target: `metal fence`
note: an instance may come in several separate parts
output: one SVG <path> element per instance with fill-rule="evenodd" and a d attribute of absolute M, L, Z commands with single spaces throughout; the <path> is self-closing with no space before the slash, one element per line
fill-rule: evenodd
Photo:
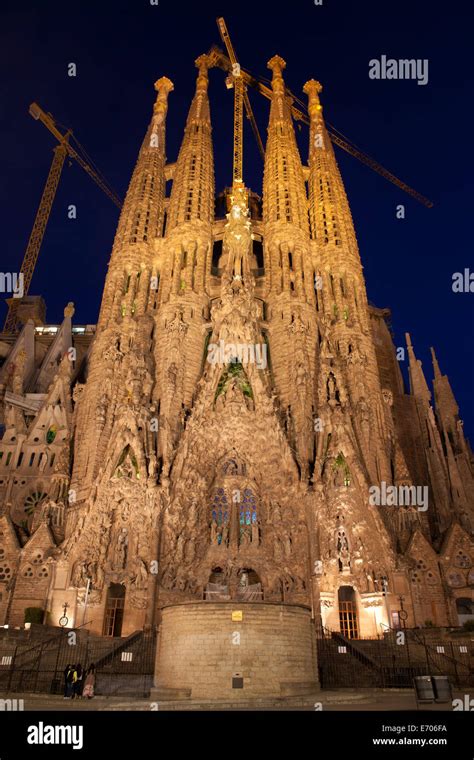
<path fill-rule="evenodd" d="M 126 638 L 107 638 L 90 635 L 85 631 L 56 630 L 54 634 L 37 643 L 10 638 L 0 639 L 0 693 L 10 692 L 19 693 L 35 692 L 62 694 L 65 686 L 64 671 L 69 664 L 81 664 L 84 669 L 94 662 L 96 670 L 95 694 L 100 695 L 147 697 L 153 682 L 156 648 L 156 633 L 139 631 Z M 395 630 L 378 639 L 349 639 L 337 632 L 319 629 L 317 633 L 318 664 L 320 683 L 323 688 L 341 688 L 388 687 L 411 688 L 414 677 L 424 675 L 447 675 L 455 688 L 474 686 L 474 644 L 466 639 L 436 639 L 413 630 L 407 630 L 403 639 Z"/>
<path fill-rule="evenodd" d="M 317 639 L 319 675 L 322 688 L 349 688 L 354 687 L 407 688 L 412 687 L 414 677 L 424 675 L 447 675 L 454 687 L 474 686 L 474 647 L 472 642 L 460 639 L 459 643 L 447 639 L 435 640 L 413 630 L 405 631 L 403 636 L 394 631 L 378 639 L 349 639 L 337 632 L 319 629 Z"/>
<path fill-rule="evenodd" d="M 63 630 L 36 644 L 5 639 L 0 642 L 0 692 L 40 692 L 54 694 L 63 694 L 65 687 L 65 670 L 69 664 L 81 664 L 85 670 L 93 663 L 96 669 L 95 694 L 102 695 L 147 696 L 153 682 L 156 647 L 156 633 L 137 632 L 126 638 L 102 638 L 90 636 L 80 631 Z"/>

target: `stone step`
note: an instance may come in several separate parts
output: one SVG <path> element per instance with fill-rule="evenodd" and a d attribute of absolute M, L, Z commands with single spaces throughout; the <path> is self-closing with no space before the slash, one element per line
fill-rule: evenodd
<path fill-rule="evenodd" d="M 172 701 L 187 700 L 191 698 L 191 689 L 181 688 L 183 689 L 175 688 L 158 687 L 150 689 L 150 700 L 159 702 L 162 701 Z"/>
<path fill-rule="evenodd" d="M 213 711 L 244 710 L 263 711 L 271 709 L 279 709 L 312 708 L 323 700 L 325 704 L 366 704 L 373 700 L 373 694 L 349 694 L 345 693 L 326 695 L 319 691 L 304 697 L 295 697 L 259 699 L 225 700 L 208 701 L 202 700 L 168 700 L 161 702 L 157 700 L 155 704 L 151 698 L 150 703 L 146 702 L 140 703 L 136 701 L 130 702 L 116 702 L 107 706 L 106 710 L 130 710 L 181 711 Z"/>

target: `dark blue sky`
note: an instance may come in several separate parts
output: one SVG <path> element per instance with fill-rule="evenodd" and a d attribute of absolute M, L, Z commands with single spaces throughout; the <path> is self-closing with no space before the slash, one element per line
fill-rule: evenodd
<path fill-rule="evenodd" d="M 111 184 L 123 198 L 154 100 L 153 82 L 163 74 L 175 81 L 168 118 L 168 161 L 175 161 L 195 81 L 194 59 L 220 40 L 214 18 L 224 14 L 242 66 L 267 77 L 266 61 L 277 52 L 287 60 L 286 83 L 299 96 L 306 79 L 316 77 L 324 84 L 323 100 L 326 118 L 361 148 L 436 204 L 430 211 L 339 149 L 337 154 L 353 212 L 370 301 L 392 309 L 396 345 L 402 345 L 404 331 L 410 331 L 418 356 L 430 378 L 429 345 L 435 345 L 442 370 L 450 377 L 469 434 L 474 437 L 474 412 L 471 399 L 474 376 L 472 351 L 474 294 L 451 292 L 452 273 L 473 265 L 472 244 L 472 26 L 466 3 L 436 4 L 427 0 L 370 1 L 326 0 L 319 7 L 311 0 L 218 3 L 160 0 L 157 8 L 145 0 L 109 0 L 73 2 L 4 2 L 0 14 L 0 159 L 1 165 L 2 271 L 18 271 L 56 142 L 44 126 L 28 115 L 28 104 L 35 99 L 60 122 L 71 127 Z M 77 323 L 95 322 L 118 215 L 118 211 L 77 165 L 66 164 L 30 293 L 41 293 L 47 301 L 49 322 L 59 321 L 65 303 L 75 301 Z M 232 99 L 220 70 L 212 70 L 210 90 L 216 163 L 216 186 L 219 190 L 231 181 Z M 429 84 L 421 87 L 414 81 L 370 80 L 368 60 L 381 57 L 429 59 Z M 262 165 L 247 124 L 245 146 L 245 180 L 254 190 L 261 190 Z M 263 138 L 268 117 L 268 102 L 250 93 Z M 303 126 L 298 138 L 304 161 L 307 155 L 307 129 Z M 77 205 L 78 220 L 67 220 L 67 205 Z M 396 219 L 396 205 L 406 204 L 406 220 Z M 76 62 L 78 77 L 67 77 L 67 63 Z"/>

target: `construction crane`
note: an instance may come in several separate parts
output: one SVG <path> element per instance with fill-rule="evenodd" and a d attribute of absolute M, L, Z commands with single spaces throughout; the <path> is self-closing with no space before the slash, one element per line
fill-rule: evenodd
<path fill-rule="evenodd" d="M 57 127 L 52 115 L 43 111 L 37 103 L 31 103 L 29 113 L 36 120 L 40 120 L 51 132 L 55 136 L 59 143 L 54 150 L 54 155 L 22 263 L 20 270 L 22 277 L 22 292 L 23 296 L 28 294 L 40 250 L 63 168 L 66 156 L 73 158 L 113 202 L 119 209 L 123 205 L 118 197 L 99 174 L 71 145 L 69 141 L 73 131 L 68 130 L 63 134 Z M 3 330 L 4 333 L 15 333 L 18 328 L 17 314 L 19 298 L 7 298 L 8 310 Z"/>
<path fill-rule="evenodd" d="M 218 17 L 217 23 L 220 33 L 228 54 L 234 89 L 234 135 L 233 158 L 233 182 L 243 182 L 243 108 L 244 106 L 249 119 L 262 157 L 264 157 L 264 150 L 263 145 L 255 119 L 248 95 L 245 82 L 241 74 L 241 68 L 235 53 L 227 28 L 224 18 Z"/>
<path fill-rule="evenodd" d="M 424 205 L 428 208 L 434 207 L 432 201 L 419 193 L 397 177 L 372 158 L 366 154 L 326 121 L 327 130 L 331 141 L 372 169 L 396 186 Z M 228 52 L 228 56 L 217 46 L 212 46 L 208 54 L 213 65 L 228 73 L 233 71 L 233 61 L 237 62 L 231 41 L 224 21 L 221 17 L 218 22 L 222 38 Z M 239 73 L 245 87 L 250 86 L 266 98 L 271 100 L 273 94 L 272 89 L 239 65 Z M 294 95 L 288 87 L 285 92 L 291 100 L 291 110 L 294 119 L 309 125 L 310 121 L 305 104 Z M 264 152 L 261 140 L 252 110 L 246 106 L 247 114 L 251 122 L 262 157 Z M 221 30 L 225 28 L 225 37 Z M 245 95 L 248 102 L 248 96 L 245 90 Z M 298 102 L 299 108 L 293 104 Z"/>

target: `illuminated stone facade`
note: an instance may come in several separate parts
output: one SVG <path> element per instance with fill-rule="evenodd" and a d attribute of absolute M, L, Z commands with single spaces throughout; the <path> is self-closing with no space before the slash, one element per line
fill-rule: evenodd
<path fill-rule="evenodd" d="M 176 164 L 165 162 L 165 127 L 171 81 L 158 79 L 155 109 L 129 187 L 114 242 L 97 327 L 73 328 L 71 304 L 60 327 L 48 328 L 26 298 L 24 330 L 15 339 L 0 335 L 3 438 L 0 442 L 0 624 L 22 625 L 25 607 L 40 607 L 55 626 L 67 601 L 70 626 L 85 623 L 96 633 L 123 635 L 161 623 L 161 608 L 200 603 L 199 620 L 220 601 L 253 608 L 271 603 L 260 624 L 265 627 L 279 605 L 310 611 L 316 621 L 348 635 L 373 636 L 396 624 L 402 606 L 408 625 L 457 625 L 469 615 L 474 579 L 473 464 L 448 380 L 435 365 L 434 401 L 408 338 L 411 389 L 406 394 L 388 324 L 389 311 L 368 306 L 362 267 L 347 197 L 324 124 L 317 81 L 305 84 L 311 120 L 308 167 L 301 163 L 282 74 L 285 62 L 276 55 L 269 63 L 273 78 L 263 186 L 263 206 L 238 182 L 227 196 L 227 214 L 215 214 L 213 151 L 208 88 L 208 57 L 199 57 L 196 90 Z"/>

